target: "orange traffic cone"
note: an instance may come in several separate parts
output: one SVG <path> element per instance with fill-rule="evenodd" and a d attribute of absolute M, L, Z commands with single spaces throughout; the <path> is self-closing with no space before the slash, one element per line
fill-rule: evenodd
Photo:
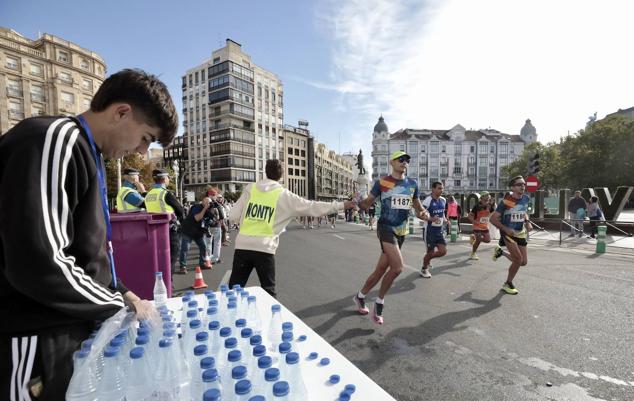
<path fill-rule="evenodd" d="M 195 271 L 195 280 L 193 285 L 192 288 L 195 289 L 207 288 L 208 286 L 204 281 L 202 273 L 200 266 L 196 266 Z"/>

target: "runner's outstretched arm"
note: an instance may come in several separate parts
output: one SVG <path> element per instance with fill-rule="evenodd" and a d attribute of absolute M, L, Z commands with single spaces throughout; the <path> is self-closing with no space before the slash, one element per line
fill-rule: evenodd
<path fill-rule="evenodd" d="M 413 204 L 414 208 L 416 211 L 416 217 L 417 217 L 422 220 L 428 220 L 430 216 L 427 210 L 422 204 L 418 198 L 415 198 Z"/>
<path fill-rule="evenodd" d="M 369 206 L 373 204 L 375 200 L 376 199 L 374 195 L 370 194 L 367 197 L 358 203 L 358 207 L 364 210 L 366 210 L 370 207 Z"/>

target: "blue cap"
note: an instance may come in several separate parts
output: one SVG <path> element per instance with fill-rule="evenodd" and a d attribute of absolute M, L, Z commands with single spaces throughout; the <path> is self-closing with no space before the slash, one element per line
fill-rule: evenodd
<path fill-rule="evenodd" d="M 222 284 L 220 285 L 220 289 L 223 293 L 224 292 L 228 291 L 229 287 L 227 284 Z"/>
<path fill-rule="evenodd" d="M 114 337 L 110 342 L 110 345 L 114 347 L 119 347 L 125 342 L 124 339 L 118 337 Z"/>
<path fill-rule="evenodd" d="M 329 364 L 330 364 L 330 359 L 328 358 L 322 358 L 320 361 L 320 365 L 325 366 Z"/>
<path fill-rule="evenodd" d="M 252 397 L 247 401 L 266 401 L 265 397 L 260 395 L 257 395 Z"/>
<path fill-rule="evenodd" d="M 290 342 L 283 342 L 279 344 L 279 353 L 289 353 L 292 347 Z"/>
<path fill-rule="evenodd" d="M 250 328 L 243 328 L 240 333 L 242 338 L 250 338 L 253 334 L 253 330 Z"/>
<path fill-rule="evenodd" d="M 248 303 L 256 302 L 256 296 L 251 295 L 249 297 L 248 295 L 247 301 L 248 299 Z"/>
<path fill-rule="evenodd" d="M 81 349 L 76 353 L 76 357 L 81 359 L 85 358 L 90 354 L 90 350 L 88 349 Z"/>
<path fill-rule="evenodd" d="M 259 345 L 262 343 L 262 339 L 261 335 L 255 334 L 256 335 L 252 335 L 249 340 L 251 346 Z"/>
<path fill-rule="evenodd" d="M 282 330 L 285 331 L 292 331 L 293 329 L 293 323 L 289 321 L 282 323 Z"/>
<path fill-rule="evenodd" d="M 81 343 L 81 349 L 84 350 L 89 350 L 93 347 L 92 346 L 94 340 L 90 338 L 85 340 Z"/>
<path fill-rule="evenodd" d="M 208 382 L 217 380 L 219 378 L 217 369 L 211 368 L 204 370 L 202 374 L 202 378 L 204 382 Z"/>
<path fill-rule="evenodd" d="M 247 373 L 247 368 L 244 366 L 240 365 L 233 368 L 231 374 L 233 379 L 236 380 L 243 379 L 246 377 Z"/>
<path fill-rule="evenodd" d="M 300 335 L 297 339 L 297 341 L 302 342 L 306 340 L 307 338 L 307 336 L 305 335 Z"/>
<path fill-rule="evenodd" d="M 273 386 L 273 392 L 274 396 L 284 396 L 288 394 L 289 392 L 289 386 L 288 382 L 284 381 L 277 381 Z"/>
<path fill-rule="evenodd" d="M 227 360 L 230 362 L 236 362 L 241 360 L 241 351 L 237 350 L 233 350 L 228 353 L 228 355 Z"/>
<path fill-rule="evenodd" d="M 149 327 L 139 327 L 137 330 L 137 334 L 138 336 L 145 335 L 149 335 L 151 330 L 150 329 Z"/>
<path fill-rule="evenodd" d="M 266 348 L 264 345 L 260 344 L 257 344 L 259 345 L 254 346 L 252 351 L 252 355 L 255 357 L 260 357 L 265 355 L 266 353 Z"/>
<path fill-rule="evenodd" d="M 119 347 L 113 346 L 106 346 L 104 350 L 104 357 L 116 357 L 119 351 Z"/>
<path fill-rule="evenodd" d="M 311 352 L 308 357 L 308 359 L 313 360 L 317 358 L 318 357 L 318 353 L 316 352 Z"/>
<path fill-rule="evenodd" d="M 342 391 L 339 396 L 339 397 L 337 401 L 349 401 L 351 397 L 351 393 L 350 393 L 346 391 Z"/>
<path fill-rule="evenodd" d="M 240 295 L 241 295 L 241 298 L 247 298 L 248 301 L 249 293 L 249 292 L 245 290 L 243 290 Z"/>
<path fill-rule="evenodd" d="M 198 332 L 196 335 L 196 341 L 200 342 L 207 341 L 208 339 L 208 333 L 205 331 L 201 331 L 203 332 Z"/>
<path fill-rule="evenodd" d="M 127 336 L 128 335 L 127 330 L 120 330 L 115 336 L 115 338 L 119 338 L 125 340 Z"/>
<path fill-rule="evenodd" d="M 299 354 L 296 352 L 290 352 L 286 354 L 286 363 L 289 364 L 295 364 L 299 362 Z"/>
<path fill-rule="evenodd" d="M 237 345 L 237 339 L 234 337 L 230 337 L 226 339 L 224 344 L 225 346 L 225 348 L 227 348 L 231 349 L 236 347 Z"/>
<path fill-rule="evenodd" d="M 215 389 L 212 389 L 206 390 L 203 396 L 203 401 L 219 401 L 221 396 L 221 394 L 220 390 L 213 388 Z"/>
<path fill-rule="evenodd" d="M 138 345 L 144 345 L 148 343 L 149 341 L 149 336 L 144 334 L 145 335 L 140 335 L 136 337 L 135 344 Z"/>
<path fill-rule="evenodd" d="M 231 336 L 231 328 L 227 327 L 224 327 L 220 329 L 219 334 L 222 337 L 228 337 L 230 334 Z"/>
<path fill-rule="evenodd" d="M 163 325 L 163 329 L 165 330 L 174 329 L 176 326 L 174 322 L 170 321 L 168 322 L 164 322 Z"/>
<path fill-rule="evenodd" d="M 236 302 L 229 302 L 227 305 L 227 309 L 236 309 Z"/>
<path fill-rule="evenodd" d="M 280 312 L 281 310 L 281 305 L 277 304 L 275 304 L 271 306 L 271 311 L 274 312 Z"/>
<path fill-rule="evenodd" d="M 269 368 L 265 370 L 265 380 L 268 381 L 278 381 L 280 376 L 280 372 L 278 368 Z"/>
<path fill-rule="evenodd" d="M 134 349 L 133 347 L 129 354 L 131 359 L 137 359 L 141 358 L 144 354 L 144 348 L 142 347 L 135 347 Z"/>
<path fill-rule="evenodd" d="M 262 356 L 257 359 L 258 364 L 258 368 L 262 369 L 266 368 L 270 368 L 272 365 L 272 358 L 269 356 Z"/>
<path fill-rule="evenodd" d="M 251 382 L 246 379 L 242 379 L 244 380 L 239 380 L 235 385 L 235 393 L 239 395 L 241 395 L 248 394 L 251 390 Z"/>
<path fill-rule="evenodd" d="M 162 316 L 162 321 L 165 322 L 170 322 L 172 320 L 170 316 L 166 315 Z"/>
<path fill-rule="evenodd" d="M 172 343 L 171 339 L 165 338 L 166 339 L 161 339 L 159 342 L 159 346 L 160 348 L 164 348 L 168 347 L 172 345 Z"/>
<path fill-rule="evenodd" d="M 207 346 L 205 345 L 198 345 L 194 347 L 194 355 L 197 356 L 201 356 L 207 354 Z"/>
<path fill-rule="evenodd" d="M 356 386 L 353 384 L 347 384 L 344 389 L 344 391 L 351 393 L 354 393 L 356 390 Z"/>
<path fill-rule="evenodd" d="M 182 303 L 184 304 L 188 303 L 191 299 L 191 297 L 187 295 L 186 295 L 182 297 Z"/>
<path fill-rule="evenodd" d="M 217 314 L 217 307 L 213 306 L 209 306 L 211 307 L 208 307 L 206 312 L 208 316 L 212 315 Z"/>
<path fill-rule="evenodd" d="M 246 319 L 240 318 L 242 319 L 237 319 L 235 322 L 235 326 L 239 328 L 244 327 L 246 327 Z"/>
<path fill-rule="evenodd" d="M 334 374 L 329 377 L 329 381 L 331 384 L 335 384 L 339 383 L 340 379 L 340 376 L 336 374 Z"/>
<path fill-rule="evenodd" d="M 162 272 L 155 272 L 155 276 L 158 277 L 162 277 Z"/>
<path fill-rule="evenodd" d="M 293 340 L 293 333 L 290 331 L 284 331 L 283 333 L 282 331 L 281 338 L 282 342 L 289 342 Z"/>
<path fill-rule="evenodd" d="M 199 305 L 198 304 L 197 300 L 190 300 L 187 305 L 189 309 L 190 308 L 195 308 Z"/>
<path fill-rule="evenodd" d="M 228 290 L 225 295 L 227 296 L 225 297 L 229 297 L 234 296 L 235 292 L 234 294 L 234 291 L 230 290 Z"/>
<path fill-rule="evenodd" d="M 214 295 L 214 292 L 211 290 L 205 290 L 204 293 L 205 296 L 208 297 L 211 295 Z"/>
<path fill-rule="evenodd" d="M 217 307 L 218 305 L 218 300 L 216 299 L 210 299 L 208 303 L 209 306 L 212 307 Z"/>
<path fill-rule="evenodd" d="M 196 317 L 198 313 L 197 310 L 193 309 L 189 309 L 186 314 L 187 318 L 194 318 Z"/>
<path fill-rule="evenodd" d="M 200 368 L 204 370 L 214 368 L 215 364 L 215 358 L 210 356 L 211 357 L 205 357 L 200 360 Z"/>
<path fill-rule="evenodd" d="M 242 288 L 240 284 L 234 284 L 232 288 L 233 290 L 237 290 Z"/>
<path fill-rule="evenodd" d="M 210 330 L 218 330 L 220 325 L 221 324 L 217 321 L 211 321 L 210 323 L 209 321 L 208 328 Z"/>

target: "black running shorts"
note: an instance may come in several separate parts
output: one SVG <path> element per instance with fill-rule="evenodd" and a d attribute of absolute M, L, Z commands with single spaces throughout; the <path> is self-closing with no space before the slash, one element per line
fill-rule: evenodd
<path fill-rule="evenodd" d="M 527 242 L 526 238 L 510 237 L 506 235 L 502 234 L 500 239 L 499 242 L 499 246 L 503 247 L 506 246 L 506 241 L 513 243 L 515 243 L 519 246 L 527 247 Z"/>
<path fill-rule="evenodd" d="M 404 235 L 396 235 L 391 228 L 377 228 L 377 236 L 380 242 L 382 251 L 384 254 L 383 243 L 384 242 L 390 243 L 396 245 L 401 248 L 404 241 L 405 237 Z"/>

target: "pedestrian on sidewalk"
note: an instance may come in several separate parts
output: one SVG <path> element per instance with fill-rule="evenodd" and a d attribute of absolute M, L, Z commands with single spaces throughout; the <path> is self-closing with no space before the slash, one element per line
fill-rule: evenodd
<path fill-rule="evenodd" d="M 428 210 L 430 217 L 427 222 L 425 233 L 425 237 L 427 249 L 426 253 L 423 259 L 420 275 L 425 278 L 431 278 L 432 276 L 430 272 L 432 259 L 445 256 L 447 252 L 445 238 L 443 235 L 443 227 L 447 210 L 447 206 L 446 199 L 441 196 L 445 186 L 439 181 L 432 183 L 432 190 L 431 195 L 424 199 L 422 205 Z"/>
<path fill-rule="evenodd" d="M 158 140 L 165 148 L 171 143 L 178 127 L 177 113 L 167 88 L 157 77 L 138 70 L 125 69 L 112 75 L 103 82 L 92 99 L 89 110 L 77 116 L 53 116 L 26 118 L 0 137 L 0 266 L 0 400 L 64 400 L 73 371 L 73 354 L 95 328 L 95 323 L 106 320 L 128 305 L 140 320 L 156 314 L 154 306 L 127 289 L 117 278 L 112 251 L 104 158 L 116 159 L 132 153 L 145 154 L 150 144 Z"/>
<path fill-rule="evenodd" d="M 576 233 L 578 237 L 582 237 L 583 233 L 583 223 L 585 219 L 586 214 L 587 204 L 585 200 L 581 196 L 581 190 L 576 190 L 573 198 L 571 198 L 568 204 L 568 209 L 571 225 L 570 229 L 571 231 L 569 236 L 574 237 Z"/>
<path fill-rule="evenodd" d="M 235 242 L 235 248 L 232 271 L 229 282 L 230 287 L 239 284 L 245 286 L 253 269 L 255 269 L 262 288 L 274 297 L 276 296 L 275 279 L 275 255 L 279 242 L 279 238 L 289 223 L 295 218 L 301 216 L 318 216 L 354 207 L 355 203 L 351 201 L 341 202 L 334 201 L 330 203 L 307 200 L 282 187 L 279 181 L 282 176 L 282 166 L 279 160 L 271 159 L 266 162 L 265 170 L 267 178 L 247 186 L 230 212 L 229 218 L 233 221 L 240 221 L 240 227 Z"/>
<path fill-rule="evenodd" d="M 604 215 L 599 205 L 597 196 L 592 196 L 589 204 L 588 205 L 587 211 L 591 226 L 591 237 L 594 239 L 598 231 L 597 228 L 597 221 L 601 220 L 605 221 Z"/>
<path fill-rule="evenodd" d="M 526 182 L 522 176 L 516 176 L 510 180 L 509 185 L 513 191 L 508 193 L 499 204 L 490 219 L 491 223 L 499 229 L 501 237 L 498 245 L 494 251 L 493 260 L 496 261 L 499 257 L 504 256 L 511 261 L 506 281 L 503 285 L 501 290 L 508 294 L 514 295 L 518 294 L 518 289 L 513 285 L 513 280 L 519 270 L 520 266 L 526 266 L 528 261 L 527 252 L 527 232 L 532 230 L 532 226 L 527 212 L 530 201 L 530 197 L 525 194 L 526 186 Z M 501 248 L 506 247 L 507 253 Z"/>
<path fill-rule="evenodd" d="M 460 232 L 460 218 L 462 215 L 462 210 L 460 205 L 456 201 L 453 195 L 448 195 L 447 200 L 446 198 L 445 214 L 447 218 L 447 222 L 446 226 L 447 232 L 447 236 L 451 235 L 450 234 L 452 225 L 455 224 L 458 235 Z"/>
<path fill-rule="evenodd" d="M 384 324 L 383 310 L 385 297 L 395 279 L 403 272 L 403 259 L 400 248 L 401 248 L 408 230 L 407 224 L 410 210 L 413 206 L 416 211 L 416 216 L 421 219 L 428 219 L 429 215 L 418 198 L 418 186 L 416 180 L 407 177 L 405 173 L 410 161 L 410 155 L 402 151 L 395 151 L 390 156 L 391 174 L 376 181 L 368 196 L 358 204 L 361 209 L 368 209 L 377 199 L 381 205 L 381 212 L 377 225 L 377 235 L 380 244 L 381 254 L 374 270 L 367 278 L 362 288 L 353 296 L 353 300 L 360 314 L 365 315 L 369 313 L 365 300 L 366 295 L 381 281 L 378 297 L 375 301 L 372 317 L 375 323 Z"/>

